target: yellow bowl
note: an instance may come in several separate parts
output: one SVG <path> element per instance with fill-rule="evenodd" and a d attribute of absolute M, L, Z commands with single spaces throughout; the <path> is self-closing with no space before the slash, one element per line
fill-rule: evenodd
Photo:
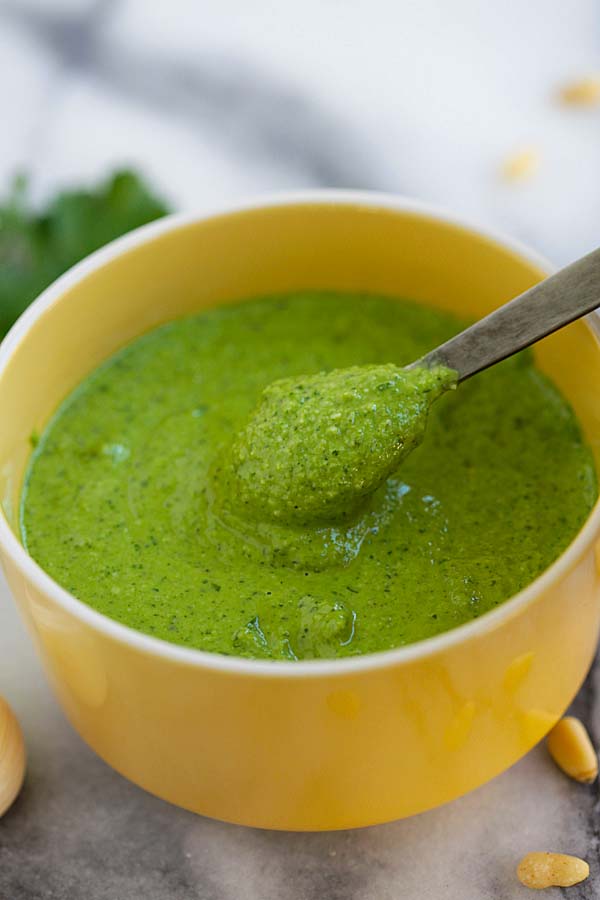
<path fill-rule="evenodd" d="M 0 348 L 0 492 L 5 516 L 0 519 L 0 551 L 11 587 L 66 714 L 83 739 L 116 770 L 154 794 L 194 811 L 233 822 L 278 829 L 333 829 L 367 825 L 421 812 L 467 792 L 509 767 L 543 736 L 567 707 L 585 676 L 596 646 L 600 612 L 595 546 L 600 528 L 598 504 L 567 551 L 536 581 L 498 609 L 448 633 L 409 647 L 344 661 L 266 662 L 229 658 L 178 647 L 134 631 L 90 609 L 61 588 L 32 561 L 17 538 L 18 498 L 32 431 L 42 429 L 60 400 L 94 367 L 123 344 L 165 320 L 247 296 L 299 288 L 367 290 L 407 296 L 470 316 L 481 316 L 541 278 L 548 265 L 514 242 L 476 230 L 423 205 L 381 195 L 317 192 L 273 199 L 204 218 L 173 217 L 142 229 L 92 256 L 59 280 L 22 317 Z M 598 459 L 600 444 L 600 349 L 591 325 L 580 321 L 537 346 L 537 359 L 572 403 Z"/>

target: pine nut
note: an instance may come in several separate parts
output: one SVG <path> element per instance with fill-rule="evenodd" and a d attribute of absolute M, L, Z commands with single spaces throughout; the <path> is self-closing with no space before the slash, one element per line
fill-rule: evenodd
<path fill-rule="evenodd" d="M 539 168 L 540 162 L 540 155 L 535 148 L 531 147 L 518 151 L 506 158 L 502 166 L 502 173 L 503 177 L 506 181 L 513 182 L 525 181 L 533 177 Z"/>
<path fill-rule="evenodd" d="M 560 90 L 560 99 L 563 104 L 573 106 L 595 106 L 600 104 L 600 76 L 589 76 L 567 84 Z"/>
<path fill-rule="evenodd" d="M 554 886 L 563 887 L 570 887 L 583 881 L 589 876 L 589 865 L 583 860 L 577 857 L 563 854 L 547 852 L 533 852 L 526 855 L 521 861 L 517 869 L 517 876 L 524 886 L 534 889 L 542 889 Z"/>
<path fill-rule="evenodd" d="M 598 758 L 585 727 L 581 721 L 574 717 L 565 717 L 557 723 L 550 733 L 547 740 L 547 747 L 556 764 L 568 775 L 579 782 L 590 783 L 594 781 L 598 774 Z"/>

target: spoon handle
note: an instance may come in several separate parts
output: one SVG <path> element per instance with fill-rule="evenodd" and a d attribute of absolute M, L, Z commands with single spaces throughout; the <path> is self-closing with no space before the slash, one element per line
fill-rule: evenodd
<path fill-rule="evenodd" d="M 456 371 L 461 381 L 506 358 L 600 306 L 600 247 L 549 277 L 501 307 L 426 355 L 414 365 L 444 365 Z"/>

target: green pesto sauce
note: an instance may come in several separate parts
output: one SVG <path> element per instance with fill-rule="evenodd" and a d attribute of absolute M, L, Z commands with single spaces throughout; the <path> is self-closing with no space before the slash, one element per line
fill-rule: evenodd
<path fill-rule="evenodd" d="M 455 374 L 445 367 L 405 369 L 387 364 L 357 366 L 310 375 L 277 380 L 264 389 L 257 408 L 233 448 L 234 495 L 244 517 L 307 524 L 322 521 L 346 520 L 357 512 L 362 504 L 400 465 L 403 459 L 423 440 L 430 404 L 456 382 Z"/>
<path fill-rule="evenodd" d="M 459 331 L 466 324 L 446 314 L 411 303 L 374 296 L 310 292 L 250 301 L 165 325 L 123 349 L 84 381 L 63 403 L 33 452 L 22 496 L 22 537 L 30 553 L 59 583 L 96 609 L 132 627 L 176 643 L 222 653 L 264 658 L 343 657 L 396 647 L 445 631 L 492 609 L 540 574 L 565 548 L 582 525 L 597 496 L 595 468 L 571 408 L 526 353 L 500 364 L 437 400 L 429 412 L 425 442 L 418 447 L 430 401 L 451 383 L 447 372 L 425 373 L 434 381 L 408 386 L 398 370 Z M 298 398 L 322 389 L 304 435 L 304 463 L 299 477 L 293 439 L 279 440 L 298 421 Z M 341 408 L 342 416 L 325 437 L 314 424 Z M 415 415 L 398 428 L 399 409 L 414 408 Z M 370 393 L 377 393 L 377 410 L 368 415 Z"/>

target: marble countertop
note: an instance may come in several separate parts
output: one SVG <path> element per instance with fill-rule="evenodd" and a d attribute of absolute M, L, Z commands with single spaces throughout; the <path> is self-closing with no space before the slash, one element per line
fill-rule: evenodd
<path fill-rule="evenodd" d="M 321 186 L 383 189 L 422 197 L 517 236 L 562 264 L 597 245 L 600 227 L 600 110 L 564 109 L 556 101 L 556 90 L 568 80 L 600 71 L 599 9 L 595 0 L 482 3 L 476 0 L 306 0 L 301 4 L 240 0 L 201 5 L 194 0 L 0 0 L 0 185 L 19 169 L 31 172 L 34 197 L 42 198 L 61 184 L 97 178 L 117 164 L 140 166 L 175 208 L 199 209 L 267 190 Z M 0 824 L 0 900 L 353 900 L 516 900 L 529 894 L 515 881 L 514 866 L 525 850 L 555 848 L 587 857 L 593 877 L 567 892 L 572 900 L 600 897 L 599 789 L 579 786 L 562 776 L 539 746 L 510 771 L 474 793 L 439 810 L 412 819 L 360 831 L 309 835 L 261 832 L 217 823 L 176 809 L 134 787 L 103 764 L 69 728 L 51 695 L 3 582 L 0 586 L 0 687 L 21 719 L 29 752 L 28 777 L 21 797 Z M 539 154 L 539 172 L 522 184 L 506 184 L 498 175 L 504 158 L 528 146 Z M 600 742 L 600 670 L 595 667 L 574 706 Z"/>

